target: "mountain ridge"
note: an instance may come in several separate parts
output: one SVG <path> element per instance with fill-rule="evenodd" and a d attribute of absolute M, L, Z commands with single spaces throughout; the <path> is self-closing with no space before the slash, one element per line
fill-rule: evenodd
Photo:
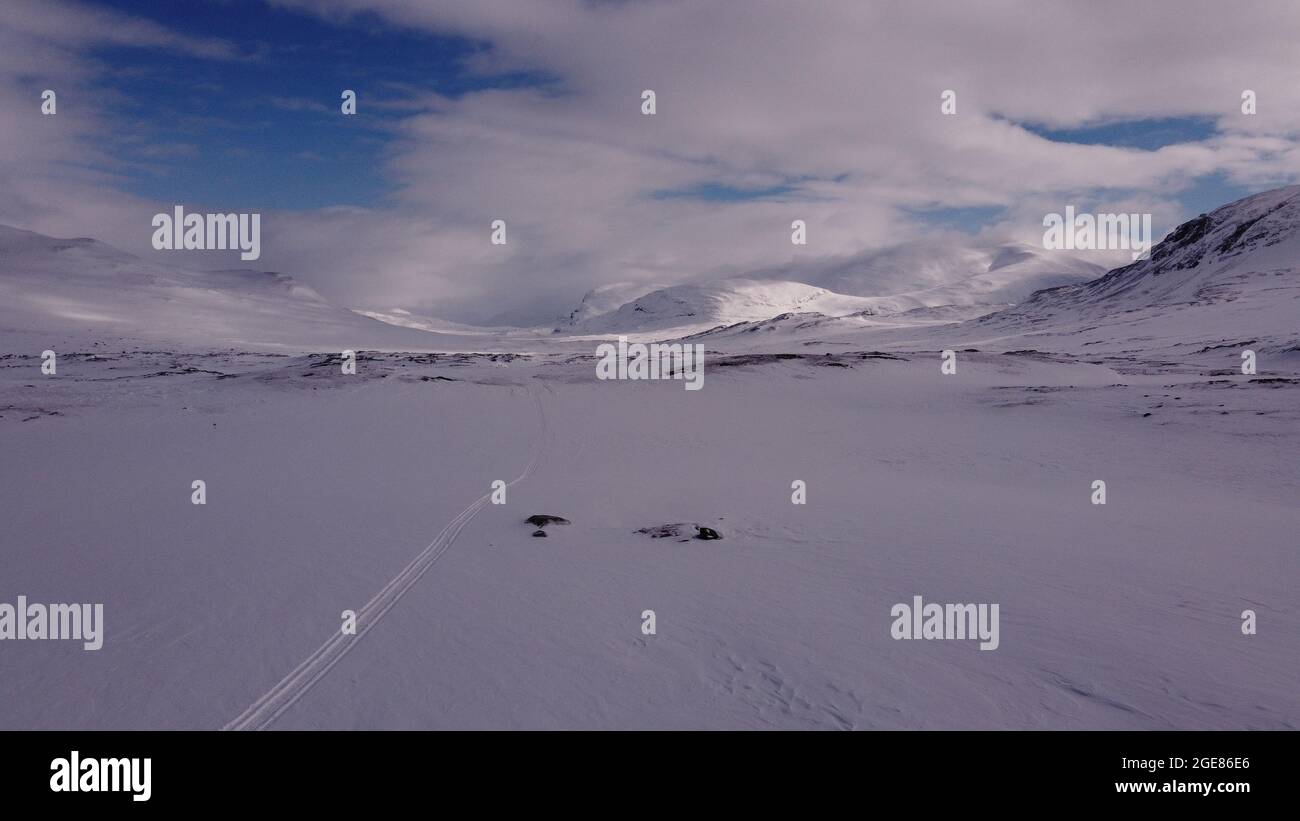
<path fill-rule="evenodd" d="M 107 336 L 124 340 L 166 340 L 198 346 L 237 346 L 250 348 L 338 350 L 391 345 L 422 351 L 450 343 L 452 337 L 390 325 L 331 304 L 314 289 L 285 273 L 244 269 L 193 270 L 142 259 L 94 238 L 59 238 L 0 224 L 0 329 L 35 338 Z"/>

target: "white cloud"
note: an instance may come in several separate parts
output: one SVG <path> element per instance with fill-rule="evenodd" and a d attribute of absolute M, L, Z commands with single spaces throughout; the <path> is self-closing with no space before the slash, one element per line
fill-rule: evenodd
<path fill-rule="evenodd" d="M 470 65 L 480 71 L 535 70 L 555 78 L 554 87 L 480 91 L 453 100 L 425 94 L 387 103 L 390 113 L 402 115 L 382 173 L 397 184 L 393 207 L 270 215 L 265 219 L 264 265 L 297 273 L 336 301 L 372 309 L 399 306 L 460 319 L 542 318 L 564 311 L 582 291 L 605 280 L 681 281 L 853 254 L 866 248 L 925 236 L 927 227 L 905 209 L 997 205 L 1011 208 L 999 231 L 1020 236 L 1041 232 L 1041 214 L 1114 188 L 1171 220 L 1179 216 L 1171 198 L 1199 176 L 1217 172 L 1252 187 L 1300 179 L 1300 65 L 1292 56 L 1300 35 L 1300 8 L 1291 2 L 1143 4 L 1100 2 L 865 3 L 861 2 L 588 2 L 548 0 L 407 3 L 399 0 L 283 0 L 279 3 L 345 22 L 355 12 L 374 12 L 395 25 L 490 42 Z M 1202 142 L 1150 151 L 1053 143 L 1016 126 L 1017 120 L 1066 127 L 1111 119 L 1206 115 L 1219 121 L 1220 134 Z M 782 198 L 724 203 L 654 196 L 708 183 L 752 189 L 793 184 L 797 193 Z M 233 48 L 132 24 L 125 29 L 141 45 L 235 53 Z M 807 220 L 810 245 L 797 249 L 788 242 L 791 219 Z M 41 30 L 53 49 L 72 48 L 32 15 L 24 16 L 26 31 Z M 45 223 L 114 219 L 84 206 Z M 489 245 L 489 223 L 507 219 L 510 244 L 504 248 Z M 69 146 L 56 141 L 35 158 L 46 167 L 68 156 Z M 951 88 L 958 93 L 958 116 L 940 115 L 940 91 Z M 1240 93 L 1248 87 L 1259 94 L 1259 115 L 1240 114 Z M 658 114 L 641 116 L 639 93 L 649 87 L 658 93 Z M 24 197 L 57 199 L 61 192 L 28 183 Z"/>

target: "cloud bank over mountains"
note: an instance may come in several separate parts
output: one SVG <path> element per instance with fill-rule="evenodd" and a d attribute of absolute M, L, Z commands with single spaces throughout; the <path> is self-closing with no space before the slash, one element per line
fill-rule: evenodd
<path fill-rule="evenodd" d="M 674 285 L 766 271 L 827 271 L 839 261 L 951 232 L 951 220 L 986 244 L 1039 241 L 1042 216 L 1067 206 L 1154 213 L 1158 235 L 1189 216 L 1183 196 L 1209 183 L 1254 191 L 1300 180 L 1300 66 L 1292 57 L 1300 32 L 1300 10 L 1290 3 L 1184 4 L 1177 38 L 1168 37 L 1166 12 L 1119 3 L 868 4 L 752 2 L 743 15 L 724 4 L 659 2 L 404 3 L 393 0 L 282 0 L 269 5 L 336 24 L 344 42 L 378 26 L 477 43 L 462 69 L 482 86 L 454 96 L 413 88 L 373 90 L 358 76 L 359 118 L 382 96 L 388 114 L 379 176 L 390 186 L 382 202 L 367 206 L 345 203 L 263 214 L 263 268 L 292 272 L 335 303 L 370 309 L 404 308 L 461 321 L 528 324 L 564 314 L 590 289 L 612 281 Z M 182 60 L 275 66 L 293 58 L 270 43 L 196 37 L 166 22 L 92 6 L 17 1 L 0 24 L 0 185 L 8 191 L 0 221 L 58 236 L 91 235 L 147 256 L 150 215 L 175 204 L 221 212 L 256 206 L 258 191 L 242 203 L 153 200 L 128 193 L 124 180 L 151 171 L 123 161 L 117 147 L 134 140 L 161 154 L 187 152 L 132 132 L 122 112 L 149 101 L 123 100 L 101 89 L 106 72 L 123 70 L 121 53 L 164 50 Z M 1214 128 L 1185 142 L 1175 136 L 1154 150 L 1050 138 L 1053 131 L 1178 118 L 1209 118 Z M 59 115 L 39 117 L 39 94 L 48 86 L 60 90 Z M 494 218 L 510 225 L 506 247 L 487 241 Z M 790 245 L 793 219 L 808 223 L 808 245 Z M 940 93 L 955 90 L 957 114 L 941 115 Z M 644 88 L 658 95 L 653 117 L 639 111 Z M 1257 114 L 1242 114 L 1241 93 L 1257 94 Z M 221 269 L 236 263 L 203 257 L 191 262 Z M 527 83 L 493 83 L 504 75 L 534 77 Z M 275 94 L 275 71 L 268 71 L 264 93 Z M 319 101 L 337 111 L 336 90 Z M 186 93 L 240 93 L 190 88 Z"/>

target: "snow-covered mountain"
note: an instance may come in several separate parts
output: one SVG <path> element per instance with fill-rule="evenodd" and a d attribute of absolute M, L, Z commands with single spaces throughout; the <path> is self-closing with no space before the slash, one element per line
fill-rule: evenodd
<path fill-rule="evenodd" d="M 1300 352 L 1300 185 L 1252 195 L 1184 223 L 1153 248 L 1149 258 L 1118 268 L 1091 282 L 1040 291 L 1021 304 L 980 319 L 975 324 L 984 330 L 1033 332 L 1046 337 L 1071 337 L 1075 342 L 1103 348 L 1164 348 L 1247 345 L 1266 350 Z"/>
<path fill-rule="evenodd" d="M 573 326 L 572 330 L 581 333 L 636 333 L 672 329 L 687 333 L 719 326 L 766 319 L 782 314 L 812 312 L 836 316 L 880 310 L 878 300 L 835 293 L 825 289 L 798 282 L 732 278 L 697 284 L 678 285 L 653 291 L 620 306 L 617 310 L 598 314 Z"/>
<path fill-rule="evenodd" d="M 705 342 L 720 350 L 751 350 L 758 346 L 766 350 L 801 350 L 824 341 L 833 346 L 855 345 L 860 343 L 846 341 L 843 337 L 857 333 L 871 335 L 875 340 L 862 345 L 869 347 L 888 347 L 891 340 L 916 340 L 918 334 L 937 326 L 951 326 L 998 311 L 1006 305 L 948 305 L 918 308 L 896 313 L 882 313 L 867 311 L 838 316 L 831 316 L 814 312 L 790 312 L 762 320 L 746 321 L 711 328 L 688 335 L 686 339 Z M 931 343 L 921 342 L 916 347 L 924 347 Z"/>
<path fill-rule="evenodd" d="M 587 292 L 577 307 L 561 320 L 559 329 L 563 330 L 582 326 L 591 319 L 615 311 L 623 305 L 649 293 L 662 289 L 666 285 L 628 282 L 617 282 L 601 285 Z"/>
<path fill-rule="evenodd" d="M 1044 251 L 1025 244 L 978 245 L 943 238 L 932 243 L 912 243 L 848 258 L 814 263 L 802 269 L 771 269 L 748 276 L 657 289 L 623 283 L 598 288 L 588 294 L 561 329 L 582 333 L 645 332 L 679 328 L 688 333 L 704 328 L 765 321 L 786 314 L 816 312 L 832 317 L 860 314 L 868 316 L 896 314 L 941 306 L 988 306 L 986 313 L 1020 300 L 1043 288 L 1085 282 L 1106 273 L 1104 268 L 1075 255 Z"/>
<path fill-rule="evenodd" d="M 808 277 L 873 294 L 849 294 L 811 284 L 760 275 L 654 289 L 612 308 L 614 303 L 649 286 L 621 282 L 592 290 L 556 336 L 529 331 L 459 326 L 398 311 L 363 315 L 334 306 L 309 287 L 284 274 L 254 271 L 190 271 L 143 260 L 92 239 L 57 239 L 0 225 L 0 332 L 26 332 L 32 340 L 94 333 L 100 338 L 168 340 L 189 347 L 483 351 L 531 348 L 544 334 L 555 345 L 584 345 L 587 335 L 648 334 L 666 338 L 708 333 L 710 344 L 802 350 L 811 345 L 927 350 L 939 347 L 1011 348 L 1191 361 L 1226 357 L 1235 347 L 1267 352 L 1275 364 L 1283 356 L 1300 359 L 1300 191 L 1299 185 L 1251 196 L 1184 223 L 1154 248 L 1149 258 L 1082 282 L 1040 290 L 1008 308 L 1006 302 L 1028 283 L 1063 278 L 1076 280 L 1094 268 L 1090 262 L 1012 244 L 985 250 L 942 244 L 928 257 L 915 248 L 893 249 L 852 265 L 845 261 L 810 267 Z"/>
<path fill-rule="evenodd" d="M 955 304 L 865 315 L 825 315 L 795 312 L 695 332 L 693 336 L 716 350 L 763 352 L 867 350 L 929 351 L 947 348 L 988 351 L 1036 350 L 1110 362 L 1128 371 L 1173 366 L 1230 372 L 1239 369 L 1241 352 L 1250 348 L 1261 356 L 1260 372 L 1288 373 L 1300 368 L 1300 185 L 1250 196 L 1184 223 L 1153 248 L 1149 258 L 1121 267 L 1087 282 L 1040 290 L 1018 304 L 995 306 Z"/>
<path fill-rule="evenodd" d="M 505 326 L 482 326 L 456 322 L 436 317 L 416 314 L 404 309 L 396 308 L 384 311 L 353 309 L 355 313 L 392 325 L 437 333 L 459 335 L 482 335 L 493 334 L 497 335 L 510 333 L 523 334 L 516 328 Z"/>
<path fill-rule="evenodd" d="M 766 273 L 776 278 L 797 280 L 848 295 L 894 298 L 898 310 L 944 305 L 996 304 L 1018 302 L 1040 289 L 1091 280 L 1105 273 L 1105 268 L 1076 254 L 1047 250 L 1022 243 L 988 244 L 944 236 L 923 241 L 916 241 L 845 257 L 813 263 L 799 270 L 781 268 Z"/>
<path fill-rule="evenodd" d="M 40 339 L 93 334 L 103 338 L 166 340 L 192 347 L 284 347 L 317 350 L 336 350 L 386 346 L 426 349 L 445 341 L 436 335 L 380 322 L 330 304 L 316 291 L 285 274 L 253 270 L 197 271 L 165 266 L 138 258 L 92 238 L 61 239 L 0 225 L 0 330 Z"/>

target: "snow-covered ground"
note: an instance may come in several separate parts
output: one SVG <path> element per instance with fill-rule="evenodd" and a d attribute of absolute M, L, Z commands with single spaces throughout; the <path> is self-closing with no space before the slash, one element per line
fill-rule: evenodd
<path fill-rule="evenodd" d="M 1120 275 L 1122 297 L 1097 284 L 1048 292 L 996 314 L 965 304 L 883 316 L 797 313 L 754 318 L 692 338 L 707 349 L 704 386 L 596 379 L 594 340 L 577 335 L 391 325 L 341 310 L 278 274 L 210 279 L 141 268 L 97 243 L 0 234 L 5 309 L 0 312 L 0 602 L 103 602 L 106 632 L 100 651 L 61 641 L 3 641 L 0 728 L 1297 728 L 1300 724 L 1300 504 L 1300 385 L 1293 219 L 1273 225 L 1299 193 L 1218 215 Z M 918 595 L 928 602 L 999 604 L 1000 642 L 893 640 L 891 608 Z M 718 529 L 722 540 L 652 538 L 636 531 L 682 521 Z M 354 376 L 341 373 L 339 351 L 364 348 Z M 533 538 L 532 513 L 570 519 Z M 1241 374 L 1239 351 L 1258 348 L 1259 373 Z M 342 610 L 359 612 L 358 636 L 340 634 Z M 957 373 L 940 373 L 940 349 L 957 350 Z M 43 349 L 59 353 L 57 375 L 41 374 Z M 494 480 L 512 482 L 501 506 L 488 499 Z M 190 504 L 193 480 L 207 482 L 207 505 Z M 807 505 L 791 504 L 794 481 L 806 482 Z M 1255 611 L 1258 632 L 1243 635 L 1242 611 Z M 1106 505 L 1092 504 L 1094 480 L 1106 481 Z M 656 634 L 642 634 L 644 610 L 655 611 Z"/>
<path fill-rule="evenodd" d="M 508 490 L 506 505 L 486 504 L 390 610 L 275 720 L 274 727 L 1132 727 L 1296 727 L 1300 608 L 1297 604 L 1297 383 L 1244 377 L 1132 376 L 1094 365 L 1023 356 L 967 354 L 955 376 L 941 376 L 936 357 L 718 358 L 708 365 L 706 389 L 688 393 L 677 383 L 596 382 L 590 359 L 376 356 L 349 377 L 324 358 L 235 355 L 208 357 L 143 354 L 66 361 L 58 377 L 42 378 L 31 355 L 5 360 L 0 431 L 6 558 L 0 600 L 104 602 L 107 639 L 99 652 L 68 642 L 6 642 L 0 727 L 218 727 L 230 722 L 338 632 L 343 609 L 360 610 L 498 479 L 513 480 L 538 453 L 536 471 Z M 918 594 L 928 601 L 1000 603 L 1000 648 L 981 652 L 972 641 L 893 641 L 889 608 Z M 681 520 L 718 528 L 722 541 L 650 539 L 635 530 Z M 572 520 L 539 540 L 521 520 L 537 512 Z M 1241 610 L 1258 612 L 1259 635 L 1241 635 Z M 208 505 L 190 505 L 190 482 L 207 481 Z M 1090 504 L 1092 480 L 1108 482 L 1108 504 Z M 807 482 L 808 505 L 790 504 L 793 480 Z M 657 636 L 641 635 L 643 610 L 656 611 Z"/>

